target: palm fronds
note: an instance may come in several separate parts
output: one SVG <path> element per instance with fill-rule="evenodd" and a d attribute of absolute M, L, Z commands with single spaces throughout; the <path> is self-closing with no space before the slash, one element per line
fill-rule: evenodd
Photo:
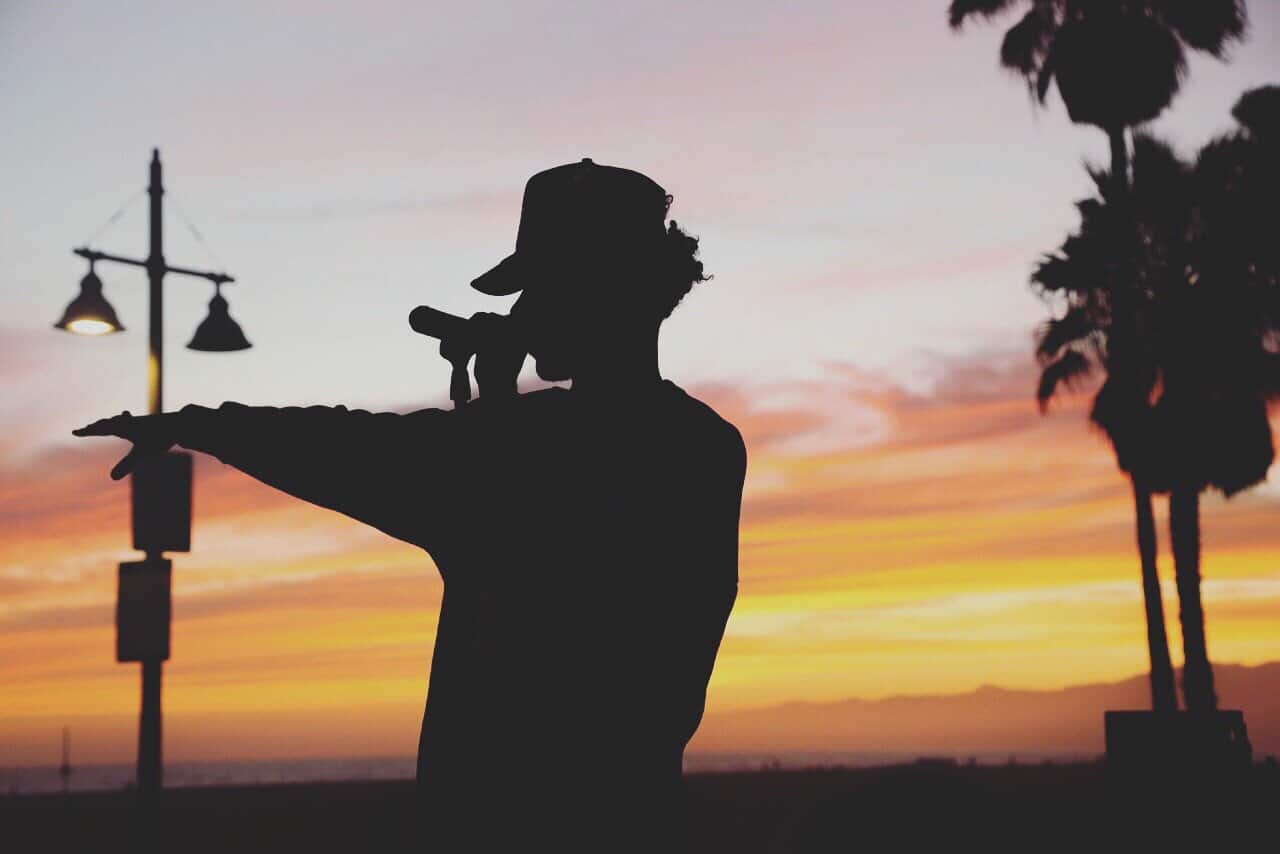
<path fill-rule="evenodd" d="M 1243 0 L 1159 0 L 1150 4 L 1154 9 L 1188 46 L 1221 58 L 1229 42 L 1242 40 L 1248 25 L 1247 9 Z"/>
<path fill-rule="evenodd" d="M 1084 305 L 1076 305 L 1069 308 L 1062 316 L 1048 320 L 1036 332 L 1036 356 L 1042 362 L 1056 359 L 1063 350 L 1074 345 L 1086 345 L 1090 338 L 1101 333 L 1097 315 Z"/>
<path fill-rule="evenodd" d="M 1233 117 L 1255 138 L 1273 141 L 1280 139 L 1280 86 L 1271 85 L 1253 89 L 1243 94 L 1232 110 Z"/>
<path fill-rule="evenodd" d="M 967 18 L 974 16 L 989 18 L 996 16 L 1016 4 L 1020 0 L 953 0 L 948 10 L 949 25 L 955 29 L 959 29 Z"/>
<path fill-rule="evenodd" d="M 1000 48 L 1000 64 L 1025 78 L 1043 104 L 1054 81 L 1073 121 L 1112 130 L 1137 125 L 1158 115 L 1179 91 L 1186 69 L 1186 50 L 1201 51 L 1222 59 L 1229 44 L 1243 38 L 1248 26 L 1244 0 L 1047 0 L 953 0 L 948 9 L 949 26 L 957 30 L 970 18 L 992 19 L 1021 6 L 1027 10 L 1006 32 Z"/>
<path fill-rule="evenodd" d="M 1134 136 L 1133 182 L 1122 191 L 1104 170 L 1092 170 L 1098 194 L 1077 204 L 1081 224 L 1054 252 L 1041 257 L 1030 281 L 1045 298 L 1067 307 L 1036 330 L 1036 357 L 1043 367 L 1036 395 L 1043 410 L 1053 396 L 1096 370 L 1106 375 L 1094 399 L 1090 418 L 1111 440 L 1119 466 L 1156 492 L 1191 486 L 1216 488 L 1229 496 L 1262 480 L 1275 457 L 1265 404 L 1280 398 L 1280 251 L 1276 234 L 1280 219 L 1280 150 L 1241 130 L 1206 144 L 1193 164 L 1183 161 L 1168 143 L 1144 133 Z"/>
<path fill-rule="evenodd" d="M 1001 65 L 1027 78 L 1030 83 L 1047 56 L 1052 41 L 1056 23 L 1050 10 L 1039 6 L 1034 6 L 1020 21 L 1007 31 L 1001 45 Z"/>
<path fill-rule="evenodd" d="M 1038 403 L 1042 412 L 1047 410 L 1050 402 L 1057 393 L 1060 386 L 1069 388 L 1092 373 L 1093 368 L 1087 356 L 1074 349 L 1068 349 L 1042 367 L 1036 394 Z"/>

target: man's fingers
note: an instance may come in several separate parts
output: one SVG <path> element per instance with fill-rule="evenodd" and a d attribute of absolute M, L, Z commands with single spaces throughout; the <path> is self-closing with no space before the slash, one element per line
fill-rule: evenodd
<path fill-rule="evenodd" d="M 72 430 L 73 435 L 82 437 L 87 436 L 94 436 L 109 435 L 107 427 L 111 419 L 101 419 L 85 426 Z"/>
<path fill-rule="evenodd" d="M 131 473 L 136 466 L 141 455 L 138 448 L 134 447 L 112 468 L 110 475 L 113 480 L 119 480 Z"/>
<path fill-rule="evenodd" d="M 119 415 L 99 420 L 71 431 L 76 436 L 113 436 L 123 438 L 134 443 L 133 448 L 111 469 L 110 476 L 113 480 L 120 480 L 134 471 L 145 459 L 162 454 L 174 445 L 174 439 L 163 432 L 164 422 L 160 421 L 161 416 L 147 416 L 135 418 L 127 410 Z"/>
<path fill-rule="evenodd" d="M 461 363 L 464 366 L 468 363 L 472 355 L 472 350 L 460 345 L 455 341 L 446 339 L 441 341 L 439 351 L 441 357 L 453 364 Z"/>
<path fill-rule="evenodd" d="M 122 429 L 127 421 L 132 418 L 127 411 L 118 416 L 104 418 L 72 431 L 73 435 L 81 437 L 90 436 L 123 436 Z"/>
<path fill-rule="evenodd" d="M 174 444 L 170 441 L 149 441 L 136 441 L 129 453 L 116 464 L 110 473 L 113 479 L 118 480 L 131 473 L 140 465 L 149 459 L 161 456 L 169 450 Z"/>
<path fill-rule="evenodd" d="M 90 436 L 113 436 L 132 441 L 135 445 L 111 470 L 110 475 L 113 480 L 119 480 L 133 472 L 144 459 L 162 454 L 175 443 L 173 438 L 163 435 L 160 431 L 160 416 L 133 417 L 127 410 L 119 415 L 102 419 L 73 430 L 73 435 L 81 437 Z"/>

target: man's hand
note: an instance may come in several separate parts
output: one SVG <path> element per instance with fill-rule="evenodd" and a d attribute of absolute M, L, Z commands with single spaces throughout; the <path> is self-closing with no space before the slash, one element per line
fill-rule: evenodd
<path fill-rule="evenodd" d="M 99 420 L 71 432 L 76 436 L 114 436 L 126 439 L 133 443 L 133 448 L 112 469 L 110 475 L 113 480 L 119 480 L 132 472 L 141 461 L 165 453 L 176 441 L 171 414 L 132 416 L 127 410 L 119 415 Z"/>
<path fill-rule="evenodd" d="M 472 352 L 476 354 L 475 375 L 482 396 L 487 395 L 491 398 L 516 394 L 517 380 L 527 352 L 519 337 L 515 322 L 508 316 L 485 312 L 473 314 L 469 320 L 467 341 L 461 342 L 441 340 L 440 355 L 456 366 L 464 367 Z"/>

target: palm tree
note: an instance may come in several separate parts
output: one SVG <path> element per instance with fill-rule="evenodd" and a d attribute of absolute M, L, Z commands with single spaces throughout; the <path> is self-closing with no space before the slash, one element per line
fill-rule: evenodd
<path fill-rule="evenodd" d="M 1199 493 L 1211 487 L 1229 497 L 1264 480 L 1275 454 L 1266 404 L 1280 397 L 1280 252 L 1276 247 L 1276 229 L 1280 224 L 1280 150 L 1274 132 L 1280 121 L 1280 89 L 1269 87 L 1245 93 L 1232 111 L 1243 127 L 1210 143 L 1199 152 L 1191 178 L 1195 200 L 1177 259 L 1187 274 L 1169 279 L 1160 317 L 1163 381 L 1157 416 L 1169 444 L 1167 478 L 1170 488 L 1170 524 L 1184 645 L 1183 694 L 1188 710 L 1207 712 L 1217 708 L 1212 670 L 1206 646 L 1200 587 Z"/>
<path fill-rule="evenodd" d="M 1111 438 L 1121 468 L 1131 475 L 1136 495 L 1169 492 L 1170 521 L 1184 650 L 1183 695 L 1189 711 L 1206 712 L 1217 708 L 1200 595 L 1199 494 L 1212 487 L 1229 497 L 1263 480 L 1275 456 L 1266 405 L 1280 395 L 1280 271 L 1273 230 L 1280 220 L 1280 149 L 1271 135 L 1280 115 L 1275 91 L 1259 90 L 1240 100 L 1236 117 L 1249 116 L 1249 125 L 1204 147 L 1193 168 L 1182 163 L 1166 145 L 1144 135 L 1136 136 L 1132 187 L 1126 188 L 1105 172 L 1092 173 L 1100 196 L 1080 203 L 1082 228 L 1037 267 L 1032 280 L 1044 294 L 1063 298 L 1067 311 L 1041 331 L 1038 350 L 1043 366 L 1039 397 L 1045 404 L 1059 389 L 1102 367 L 1108 375 L 1096 397 L 1091 417 Z M 1154 603 L 1148 596 L 1148 635 L 1152 645 L 1153 702 L 1158 710 L 1168 691 L 1157 645 L 1158 586 Z M 1139 542 L 1155 534 L 1145 524 L 1139 496 Z M 1148 556 L 1144 555 L 1144 590 L 1150 590 Z"/>
<path fill-rule="evenodd" d="M 1160 180 L 1148 180 L 1148 170 L 1168 172 L 1177 163 L 1171 152 L 1143 136 L 1135 140 L 1142 153 L 1142 182 L 1135 181 L 1134 193 L 1116 183 L 1110 171 L 1090 171 L 1099 196 L 1076 204 L 1081 216 L 1080 230 L 1068 237 L 1057 253 L 1044 256 L 1031 278 L 1043 296 L 1065 303 L 1065 311 L 1038 330 L 1036 353 L 1042 368 L 1037 395 L 1043 413 L 1058 392 L 1099 371 L 1106 376 L 1093 400 L 1090 418 L 1110 439 L 1120 469 L 1129 476 L 1134 500 L 1149 653 L 1152 708 L 1161 712 L 1178 709 L 1157 567 L 1157 543 L 1151 494 L 1162 486 L 1159 461 L 1149 440 L 1155 415 L 1151 397 L 1159 373 L 1151 335 L 1153 290 L 1150 282 L 1159 272 L 1131 215 L 1137 209 L 1157 214 L 1165 209 Z"/>
<path fill-rule="evenodd" d="M 1128 187 L 1129 155 L 1125 140 L 1126 129 L 1157 117 L 1178 93 L 1185 70 L 1187 48 L 1222 58 L 1229 43 L 1244 38 L 1248 13 L 1242 0 L 952 0 L 948 12 L 951 28 L 958 29 L 971 17 L 993 18 L 1022 5 L 1027 11 L 1006 33 L 1001 48 L 1000 64 L 1023 77 L 1042 105 L 1055 81 L 1072 122 L 1096 125 L 1108 135 L 1111 153 L 1110 179 L 1120 191 Z M 1123 317 L 1128 305 L 1137 305 L 1124 284 L 1124 266 L 1113 259 L 1105 270 L 1107 284 L 1101 287 L 1107 326 L 1093 337 L 1110 342 L 1111 355 L 1097 351 L 1092 362 L 1079 350 L 1048 354 L 1054 338 L 1041 342 L 1041 402 L 1044 407 L 1060 381 L 1068 383 L 1095 368 L 1105 368 L 1108 377 L 1094 404 L 1093 419 L 1108 432 L 1122 469 L 1129 473 L 1133 484 L 1150 653 L 1153 709 L 1176 709 L 1158 577 L 1155 570 L 1156 544 L 1148 466 L 1135 459 L 1144 447 L 1140 425 L 1151 415 L 1138 394 L 1151 370 L 1126 354 L 1126 348 L 1138 346 L 1140 325 Z M 1088 308 L 1072 305 L 1055 334 L 1061 336 L 1087 318 Z M 1043 266 L 1038 273 L 1051 278 L 1057 271 Z M 1112 209 L 1125 203 L 1113 194 Z M 1108 264 L 1106 254 L 1091 261 Z"/>
<path fill-rule="evenodd" d="M 957 30 L 971 17 L 993 18 L 1018 6 L 1028 7 L 1023 17 L 1006 32 L 1001 49 L 1000 64 L 1025 78 L 1042 104 L 1055 81 L 1072 122 L 1097 126 L 1108 135 L 1111 149 L 1111 175 L 1121 181 L 1129 172 L 1124 130 L 1155 118 L 1172 102 L 1186 71 L 1186 49 L 1202 51 L 1222 59 L 1229 43 L 1243 38 L 1247 23 L 1247 10 L 1243 0 L 952 0 L 948 12 L 950 25 Z"/>

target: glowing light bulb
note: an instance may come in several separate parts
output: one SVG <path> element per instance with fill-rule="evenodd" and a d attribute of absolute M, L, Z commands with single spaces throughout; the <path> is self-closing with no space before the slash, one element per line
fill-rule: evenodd
<path fill-rule="evenodd" d="M 80 335 L 95 336 L 108 334 L 116 330 L 113 325 L 103 320 L 88 318 L 71 320 L 67 325 L 67 330 Z"/>

